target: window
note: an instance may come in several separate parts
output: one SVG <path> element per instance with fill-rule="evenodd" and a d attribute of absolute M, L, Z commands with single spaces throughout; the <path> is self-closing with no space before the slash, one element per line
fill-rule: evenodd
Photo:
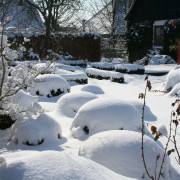
<path fill-rule="evenodd" d="M 163 46 L 164 38 L 164 26 L 154 26 L 154 46 Z"/>

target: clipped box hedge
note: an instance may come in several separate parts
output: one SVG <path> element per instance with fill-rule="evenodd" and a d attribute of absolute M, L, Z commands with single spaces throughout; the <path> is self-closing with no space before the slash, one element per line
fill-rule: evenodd
<path fill-rule="evenodd" d="M 115 65 L 115 71 L 122 73 L 135 74 L 144 74 L 145 70 L 144 66 L 140 65 L 132 64 L 117 64 L 119 65 Z"/>
<path fill-rule="evenodd" d="M 87 76 L 91 78 L 95 78 L 101 80 L 105 79 L 107 80 L 111 80 L 112 82 L 123 83 L 124 83 L 124 75 L 118 72 L 109 71 L 96 69 L 94 68 L 87 68 L 86 71 Z"/>
<path fill-rule="evenodd" d="M 97 63 L 92 63 L 89 65 L 93 68 L 104 70 L 109 70 L 110 71 L 114 70 L 114 64 L 105 62 L 101 62 Z"/>

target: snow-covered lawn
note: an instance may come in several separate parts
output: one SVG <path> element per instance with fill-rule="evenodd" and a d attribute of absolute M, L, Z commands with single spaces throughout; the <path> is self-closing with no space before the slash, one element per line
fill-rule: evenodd
<path fill-rule="evenodd" d="M 49 98 L 45 96 L 41 96 L 38 101 L 44 110 L 41 115 L 30 118 L 26 118 L 19 123 L 15 123 L 13 129 L 9 130 L 0 131 L 0 180 L 31 180 L 93 180 L 111 180 L 142 179 L 149 179 L 145 171 L 141 155 L 141 132 L 140 134 L 143 99 L 138 99 L 140 93 L 144 93 L 145 86 L 146 82 L 144 80 L 146 75 L 142 75 L 124 74 L 125 83 L 121 84 L 107 80 L 100 80 L 88 78 L 88 85 L 72 85 L 69 93 L 64 95 Z M 172 86 L 168 81 L 168 75 L 162 76 L 149 76 L 152 86 L 152 90 L 147 93 L 145 113 L 145 134 L 144 148 L 147 165 L 150 173 L 153 177 L 158 172 L 163 155 L 163 151 L 167 141 L 166 130 L 169 132 L 169 127 L 172 109 L 171 105 L 175 100 L 174 94 L 164 94 L 164 89 Z M 163 167 L 161 179 L 170 180 L 180 180 L 180 166 L 176 161 L 176 154 L 172 153 L 169 157 L 167 156 Z M 161 136 L 157 142 L 154 141 L 150 129 L 153 124 L 165 136 Z M 180 132 L 178 132 L 177 139 L 178 148 L 180 148 Z M 159 65 L 158 70 L 167 70 L 165 65 Z M 173 143 L 170 143 L 168 150 L 174 149 Z M 9 132 L 11 139 L 6 138 Z M 43 86 L 50 88 L 47 84 Z M 69 85 L 64 88 L 68 89 Z M 174 123 L 172 127 L 174 130 Z"/>

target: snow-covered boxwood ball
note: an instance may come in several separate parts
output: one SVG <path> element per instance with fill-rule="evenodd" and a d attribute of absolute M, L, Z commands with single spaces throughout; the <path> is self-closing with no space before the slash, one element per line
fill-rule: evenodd
<path fill-rule="evenodd" d="M 144 108 L 144 120 L 149 121 L 156 121 L 157 119 L 157 118 L 153 113 L 148 105 L 147 104 Z M 135 101 L 127 101 L 130 103 L 137 109 L 140 114 L 142 114 L 143 110 L 143 103 L 138 101 L 137 101 L 133 100 Z"/>
<path fill-rule="evenodd" d="M 51 97 L 56 96 L 62 95 L 61 94 L 69 92 L 70 88 L 70 86 L 68 82 L 63 78 L 58 75 L 48 74 L 43 74 L 45 75 L 41 75 L 37 76 L 32 84 L 28 89 L 29 90 L 31 94 L 35 95 Z"/>
<path fill-rule="evenodd" d="M 82 87 L 81 90 L 82 91 L 89 92 L 95 94 L 104 94 L 104 91 L 99 87 L 95 85 L 86 85 Z"/>
<path fill-rule="evenodd" d="M 49 179 L 56 180 L 94 180 L 96 179 L 107 180 L 111 179 L 116 180 L 130 180 L 130 178 L 119 175 L 108 169 L 90 160 L 80 157 L 76 155 L 71 155 L 67 153 L 60 152 L 54 151 L 46 151 L 39 153 L 35 152 L 28 156 L 26 154 L 21 158 L 13 158 L 9 161 L 3 161 L 0 170 L 0 177 L 4 180 L 11 180 L 16 178 L 14 177 L 23 177 L 20 179 L 29 180 L 33 180 L 31 179 L 38 180 L 42 179 L 45 180 L 51 180 Z"/>
<path fill-rule="evenodd" d="M 168 73 L 165 84 L 165 89 L 166 91 L 170 91 L 176 84 L 180 82 L 180 65 L 177 66 Z"/>
<path fill-rule="evenodd" d="M 180 94 L 180 82 L 178 82 L 172 89 L 168 94 L 171 96 L 178 96 L 179 98 Z"/>
<path fill-rule="evenodd" d="M 98 98 L 87 103 L 81 107 L 74 118 L 70 129 L 73 136 L 74 137 L 80 139 L 84 137 L 89 134 L 91 135 L 102 131 L 115 130 L 130 130 L 139 131 L 141 127 L 141 115 L 137 109 L 130 103 L 128 101 L 112 98 Z"/>
<path fill-rule="evenodd" d="M 10 135 L 9 139 L 10 143 L 21 144 L 23 144 L 31 146 L 35 146 L 43 143 L 44 142 L 48 142 L 55 141 L 61 138 L 61 129 L 60 124 L 53 119 L 53 118 L 46 114 L 40 114 L 39 116 L 32 118 L 34 117 L 26 117 L 22 119 L 24 120 L 17 120 L 13 125 L 10 131 Z"/>
<path fill-rule="evenodd" d="M 97 98 L 97 96 L 91 93 L 87 92 L 73 92 L 75 93 L 70 93 L 63 95 L 57 102 L 57 106 L 56 111 L 59 115 L 59 113 L 69 117 L 74 117 L 78 111 L 81 106 L 90 101 Z"/>
<path fill-rule="evenodd" d="M 92 136 L 87 140 L 83 144 L 79 151 L 79 155 L 88 159 L 90 159 L 114 171 L 115 172 L 128 177 L 140 179 L 149 179 L 145 171 L 142 158 L 141 151 L 142 143 L 141 145 L 142 139 L 141 141 L 142 136 L 140 132 L 126 131 L 121 131 L 115 130 L 117 131 L 108 131 L 99 133 Z M 164 150 L 154 141 L 150 138 L 148 136 L 144 136 L 144 145 L 145 159 L 147 164 L 147 168 L 150 174 L 157 177 L 161 166 L 161 162 L 164 154 Z M 164 179 L 168 180 L 178 178 L 177 172 L 171 166 L 169 157 L 166 154 L 165 160 L 162 171 L 161 178 L 159 179 Z M 158 160 L 156 160 L 158 156 Z M 157 161 L 157 165 L 156 162 Z"/>

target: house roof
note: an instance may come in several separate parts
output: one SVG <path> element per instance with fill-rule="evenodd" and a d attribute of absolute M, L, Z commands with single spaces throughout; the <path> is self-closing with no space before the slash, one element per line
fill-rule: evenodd
<path fill-rule="evenodd" d="M 28 6 L 28 4 L 24 3 L 19 4 L 19 1 L 15 0 L 13 0 L 8 3 L 10 4 L 5 4 L 4 7 L 0 6 L 0 18 L 4 17 L 3 18 L 3 19 L 5 26 L 4 25 L 5 30 L 12 31 L 12 30 L 15 31 L 29 30 L 34 31 L 42 31 L 44 30 L 44 26 L 43 21 L 38 11 L 34 8 Z M 5 12 L 4 14 L 2 8 L 5 8 Z M 0 28 L 1 30 L 1 25 Z"/>
<path fill-rule="evenodd" d="M 135 0 L 127 14 L 125 18 L 125 20 L 134 21 L 153 20 L 173 19 L 175 19 L 180 18 L 180 0 Z"/>

